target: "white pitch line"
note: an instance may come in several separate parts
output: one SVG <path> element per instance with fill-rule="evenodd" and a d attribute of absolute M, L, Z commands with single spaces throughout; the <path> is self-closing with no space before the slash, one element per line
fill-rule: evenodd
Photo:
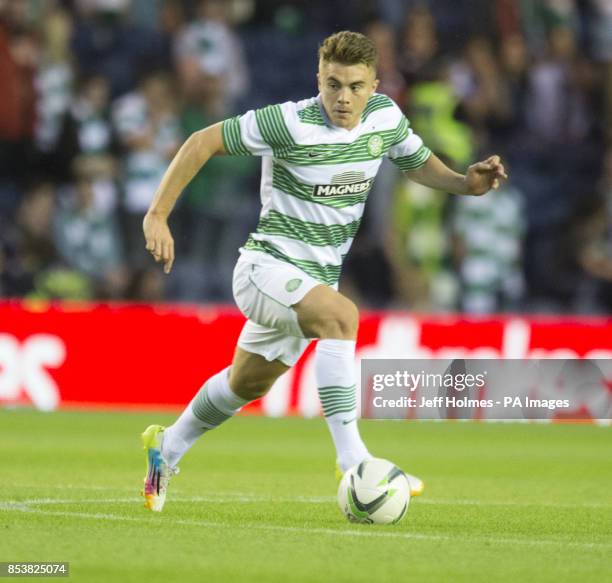
<path fill-rule="evenodd" d="M 26 512 L 30 510 L 28 503 L 16 501 L 0 501 L 0 510 L 4 510 L 8 511 L 15 510 L 24 511 Z"/>
<path fill-rule="evenodd" d="M 317 497 L 309 498 L 305 497 L 283 498 L 256 496 L 233 496 L 227 497 L 214 495 L 212 496 L 194 496 L 190 497 L 172 496 L 172 503 L 188 503 L 199 502 L 222 503 L 259 503 L 266 502 L 273 503 L 284 502 L 316 504 L 328 504 L 334 501 L 335 497 Z M 132 503 L 139 500 L 139 496 L 135 495 L 131 497 L 117 498 L 63 499 L 47 498 L 29 499 L 21 501 L 11 501 L 5 502 L 10 509 L 10 504 L 20 504 L 28 506 L 47 505 L 97 504 L 109 504 Z M 0 510 L 3 504 L 0 501 Z"/>
<path fill-rule="evenodd" d="M 269 524 L 251 523 L 237 525 L 232 523 L 178 519 L 163 517 L 163 524 L 172 524 L 225 529 L 238 527 L 244 529 L 295 533 L 304 534 L 316 534 L 337 536 L 389 538 L 411 540 L 449 541 L 456 542 L 458 536 L 469 539 L 474 542 L 486 544 L 512 544 L 534 546 L 547 546 L 576 547 L 586 549 L 600 549 L 605 550 L 612 549 L 612 543 L 591 543 L 545 539 L 523 539 L 503 538 L 471 537 L 463 533 L 461 535 L 439 535 L 416 533 L 402 533 L 384 532 L 372 530 L 350 530 L 342 529 L 293 527 Z M 32 508 L 22 509 L 23 504 L 15 509 L 30 514 L 69 517 L 88 519 L 155 524 L 151 518 L 122 516 L 105 513 L 78 513 L 59 511 L 50 511 Z"/>
<path fill-rule="evenodd" d="M 105 485 L 101 486 L 68 484 L 48 485 L 41 486 L 40 484 L 21 484 L 19 483 L 12 486 L 18 488 L 41 489 L 47 490 L 52 489 L 64 490 L 68 489 L 77 491 L 81 490 L 100 491 L 112 491 L 116 492 L 121 491 L 130 492 L 134 492 L 135 487 L 115 486 Z M 173 492 L 177 492 L 179 490 L 173 488 Z"/>
<path fill-rule="evenodd" d="M 170 498 L 172 502 L 181 503 L 196 502 L 233 503 L 276 503 L 283 502 L 317 504 L 329 504 L 337 499 L 332 496 L 308 497 L 304 496 L 292 497 L 281 497 L 263 496 L 235 493 L 228 493 L 224 495 L 198 496 L 184 497 L 180 496 Z M 513 507 L 518 506 L 528 507 L 537 506 L 549 508 L 563 508 L 572 509 L 591 508 L 595 509 L 602 508 L 612 508 L 612 505 L 603 503 L 581 503 L 577 504 L 565 503 L 549 503 L 509 501 L 484 501 L 464 499 L 436 499 L 420 498 L 413 502 L 417 504 L 436 505 L 503 506 Z M 52 498 L 30 499 L 23 501 L 28 504 L 67 504 L 90 503 L 128 503 L 138 499 L 136 495 L 132 497 L 103 499 L 105 498 L 81 499 L 56 499 Z"/>
<path fill-rule="evenodd" d="M 326 504 L 336 500 L 336 496 L 308 496 L 280 497 L 254 494 L 243 492 L 221 492 L 217 494 L 198 496 L 173 496 L 170 501 L 175 502 L 256 503 L 299 503 Z M 511 507 L 536 507 L 573 509 L 577 510 L 584 509 L 612 509 L 612 503 L 585 502 L 575 503 L 562 503 L 512 500 L 504 501 L 488 501 L 473 499 L 440 499 L 424 497 L 414 499 L 415 504 L 436 505 Z M 58 499 L 52 498 L 30 499 L 18 502 L 34 504 L 111 503 L 131 502 L 137 498 L 134 488 L 124 490 L 134 492 L 134 497 L 119 498 L 73 499 Z M 117 489 L 109 488 L 106 490 L 117 491 Z M 124 491 L 123 487 L 118 491 Z"/>

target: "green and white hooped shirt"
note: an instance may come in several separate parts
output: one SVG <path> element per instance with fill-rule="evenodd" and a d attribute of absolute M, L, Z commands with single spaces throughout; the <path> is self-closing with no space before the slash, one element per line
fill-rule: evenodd
<path fill-rule="evenodd" d="M 367 197 L 384 155 L 404 171 L 419 169 L 428 159 L 431 152 L 410 128 L 410 124 L 397 105 L 385 95 L 375 94 L 369 99 L 358 126 L 350 130 L 333 126 L 327 117 L 319 96 L 301 101 L 268 106 L 225 121 L 223 125 L 224 147 L 230 155 L 262 155 L 261 199 L 262 207 L 258 226 L 241 249 L 261 251 L 294 265 L 323 283 L 334 285 L 339 280 L 343 259 L 347 254 L 358 229 Z"/>

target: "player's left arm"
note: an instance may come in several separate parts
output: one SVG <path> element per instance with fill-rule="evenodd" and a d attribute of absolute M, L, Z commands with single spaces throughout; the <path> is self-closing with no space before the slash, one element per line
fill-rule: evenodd
<path fill-rule="evenodd" d="M 481 196 L 490 190 L 499 188 L 501 181 L 508 178 L 504 167 L 499 156 L 495 155 L 469 166 L 465 175 L 456 172 L 449 168 L 436 156 L 432 153 L 424 164 L 416 170 L 404 171 L 411 180 L 434 189 L 461 195 Z"/>

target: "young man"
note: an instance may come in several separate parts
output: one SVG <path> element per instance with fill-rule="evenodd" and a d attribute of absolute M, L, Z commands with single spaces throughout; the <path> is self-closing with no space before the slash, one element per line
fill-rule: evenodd
<path fill-rule="evenodd" d="M 225 422 L 247 403 L 264 395 L 280 375 L 295 364 L 311 340 L 317 338 L 316 375 L 323 411 L 336 448 L 338 469 L 342 472 L 371 457 L 357 430 L 354 360 L 358 321 L 358 307 L 337 291 L 341 265 L 359 226 L 366 198 L 384 155 L 398 165 L 412 180 L 440 190 L 465 195 L 483 195 L 507 176 L 497 155 L 469 167 L 466 176 L 451 171 L 416 137 L 398 106 L 385 95 L 376 94 L 376 50 L 372 42 L 361 34 L 345 31 L 329 36 L 319 49 L 318 97 L 266 107 L 195 132 L 182 146 L 165 175 L 143 222 L 146 247 L 169 274 L 174 260 L 174 243 L 166 221 L 179 195 L 203 164 L 213 155 L 262 155 L 261 197 L 263 206 L 257 230 L 248 237 L 234 271 L 233 287 L 236 304 L 248 319 L 241 333 L 232 364 L 207 380 L 178 420 L 167 429 L 153 424 L 142 434 L 149 465 L 144 487 L 145 507 L 161 512 L 170 478 L 177 470 L 177 462 L 202 434 Z M 412 495 L 422 492 L 423 482 L 410 476 Z"/>

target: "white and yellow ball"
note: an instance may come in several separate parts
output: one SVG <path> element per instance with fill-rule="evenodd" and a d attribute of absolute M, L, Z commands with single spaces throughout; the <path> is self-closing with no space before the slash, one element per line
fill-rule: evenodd
<path fill-rule="evenodd" d="M 350 522 L 374 524 L 394 524 L 400 521 L 406 513 L 410 500 L 411 492 L 408 480 L 403 471 L 392 463 L 383 459 L 376 458 L 362 462 L 346 471 L 340 483 L 338 490 L 338 503 L 341 510 Z"/>

